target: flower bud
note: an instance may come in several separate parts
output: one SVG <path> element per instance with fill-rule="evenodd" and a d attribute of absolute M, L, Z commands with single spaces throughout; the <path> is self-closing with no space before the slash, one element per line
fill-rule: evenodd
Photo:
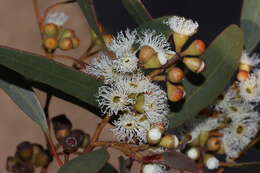
<path fill-rule="evenodd" d="M 172 84 L 169 82 L 166 83 L 167 87 L 167 91 L 168 99 L 173 102 L 177 102 L 181 100 L 185 95 L 185 93 L 184 88 L 180 86 L 176 86 Z"/>
<path fill-rule="evenodd" d="M 59 43 L 59 48 L 65 51 L 68 50 L 72 49 L 73 47 L 73 43 L 71 38 L 64 38 L 60 40 Z"/>
<path fill-rule="evenodd" d="M 199 136 L 199 143 L 201 147 L 204 147 L 207 141 L 208 141 L 209 135 L 210 135 L 208 131 L 202 131 Z"/>
<path fill-rule="evenodd" d="M 174 148 L 175 148 L 179 145 L 179 141 L 176 135 L 167 135 L 163 137 L 162 136 L 161 142 L 160 140 L 159 146 L 171 149 Z"/>
<path fill-rule="evenodd" d="M 74 37 L 70 40 L 72 40 L 72 45 L 73 49 L 75 49 L 79 47 L 80 43 L 80 39 L 78 37 Z"/>
<path fill-rule="evenodd" d="M 213 170 L 219 168 L 219 160 L 214 156 L 210 154 L 205 154 L 204 157 L 203 162 L 206 167 L 210 170 Z"/>
<path fill-rule="evenodd" d="M 167 77 L 169 81 L 174 83 L 178 83 L 182 81 L 184 77 L 184 73 L 183 70 L 177 67 L 172 67 L 174 68 L 171 68 L 167 75 Z"/>
<path fill-rule="evenodd" d="M 158 144 L 160 141 L 162 136 L 162 132 L 160 128 L 158 127 L 152 127 L 148 132 L 147 136 L 147 140 L 149 144 L 154 145 Z"/>
<path fill-rule="evenodd" d="M 29 160 L 32 158 L 33 154 L 33 145 L 29 142 L 23 142 L 18 145 L 17 146 L 17 154 L 20 159 L 24 161 Z"/>
<path fill-rule="evenodd" d="M 72 125 L 71 121 L 66 117 L 67 116 L 63 114 L 58 116 L 57 116 L 53 118 L 52 117 L 52 122 L 53 126 L 56 139 L 61 143 L 63 139 L 64 138 L 70 134 L 71 133 Z"/>
<path fill-rule="evenodd" d="M 153 48 L 149 46 L 143 46 L 140 51 L 139 54 L 139 60 L 141 64 L 143 64 L 147 63 L 150 58 L 157 53 L 155 51 Z"/>
<path fill-rule="evenodd" d="M 15 165 L 13 165 L 11 172 L 16 173 L 34 173 L 35 171 L 33 165 L 30 164 L 26 162 L 18 161 L 17 161 Z"/>
<path fill-rule="evenodd" d="M 241 63 L 239 67 L 239 70 L 250 72 L 252 68 L 250 65 Z"/>
<path fill-rule="evenodd" d="M 239 70 L 239 72 L 237 74 L 237 79 L 240 81 L 244 81 L 248 79 L 249 77 L 249 72 L 244 70 Z"/>
<path fill-rule="evenodd" d="M 41 145 L 37 144 L 33 144 L 33 156 L 30 162 L 36 167 L 43 167 L 48 165 L 51 161 L 51 157 L 47 151 L 45 150 L 44 149 Z"/>
<path fill-rule="evenodd" d="M 70 154 L 68 153 L 72 153 L 78 150 L 79 147 L 83 144 L 84 140 L 85 133 L 81 130 L 73 130 L 70 135 L 65 137 L 62 144 L 63 148 L 65 153 Z"/>
<path fill-rule="evenodd" d="M 143 108 L 145 100 L 145 98 L 143 94 L 138 94 L 138 96 L 137 96 L 135 104 L 133 106 L 134 110 L 138 112 L 139 113 L 144 113 L 144 108 Z"/>
<path fill-rule="evenodd" d="M 196 40 L 194 41 L 193 41 L 189 47 L 184 51 L 180 54 L 183 56 L 198 56 L 202 55 L 205 52 L 206 48 L 206 47 L 205 43 L 201 40 Z"/>
<path fill-rule="evenodd" d="M 113 40 L 113 36 L 110 34 L 104 34 L 103 36 L 103 40 L 104 40 L 106 44 L 110 44 Z"/>
<path fill-rule="evenodd" d="M 206 149 L 209 151 L 218 151 L 221 147 L 221 140 L 217 137 L 210 137 L 207 142 L 206 145 Z"/>
<path fill-rule="evenodd" d="M 174 32 L 173 35 L 173 40 L 175 45 L 175 49 L 177 53 L 181 52 L 181 50 L 185 43 L 188 41 L 189 37 L 188 35 L 184 35 L 179 33 Z"/>
<path fill-rule="evenodd" d="M 84 138 L 82 143 L 80 147 L 82 148 L 86 148 L 90 143 L 90 135 L 85 133 L 84 136 Z"/>
<path fill-rule="evenodd" d="M 191 57 L 184 57 L 183 62 L 187 67 L 187 68 L 193 72 L 198 73 L 202 72 L 205 68 L 205 66 L 206 66 L 204 61 L 202 59 Z"/>
<path fill-rule="evenodd" d="M 48 37 L 44 39 L 43 40 L 43 46 L 50 52 L 54 50 L 58 47 L 58 40 L 54 37 Z"/>
<path fill-rule="evenodd" d="M 72 38 L 75 37 L 75 32 L 71 29 L 66 29 L 62 31 L 60 35 L 60 39 L 68 38 Z"/>
<path fill-rule="evenodd" d="M 194 160 L 198 160 L 200 157 L 200 150 L 199 152 L 198 148 L 193 147 L 191 148 L 188 150 L 187 150 L 186 154 L 190 159 Z"/>
<path fill-rule="evenodd" d="M 160 164 L 156 164 L 148 163 L 150 164 L 143 165 L 142 169 L 142 173 L 162 173 L 167 172 L 166 170 L 166 166 Z"/>
<path fill-rule="evenodd" d="M 57 25 L 52 23 L 48 24 L 47 23 L 44 27 L 44 34 L 48 37 L 57 37 L 59 30 Z"/>
<path fill-rule="evenodd" d="M 143 64 L 144 69 L 148 69 L 159 68 L 162 66 L 161 63 L 158 58 L 157 54 L 153 55 L 145 64 Z"/>

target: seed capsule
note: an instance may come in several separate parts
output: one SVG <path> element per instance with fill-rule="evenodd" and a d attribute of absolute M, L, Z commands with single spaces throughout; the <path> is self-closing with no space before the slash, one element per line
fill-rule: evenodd
<path fill-rule="evenodd" d="M 67 38 L 71 38 L 75 37 L 75 32 L 71 29 L 66 29 L 62 31 L 59 38 L 62 39 Z"/>
<path fill-rule="evenodd" d="M 45 33 L 47 37 L 57 37 L 59 30 L 57 25 L 55 24 L 49 23 L 51 24 L 46 24 L 44 27 L 44 35 Z"/>
<path fill-rule="evenodd" d="M 18 145 L 17 146 L 17 154 L 20 159 L 25 160 L 23 161 L 30 160 L 32 158 L 33 154 L 33 145 L 29 142 L 23 142 Z"/>
<path fill-rule="evenodd" d="M 43 42 L 43 46 L 50 52 L 54 50 L 58 47 L 58 42 L 56 38 L 54 37 L 48 37 L 44 39 Z"/>
<path fill-rule="evenodd" d="M 167 75 L 167 77 L 169 81 L 174 83 L 178 83 L 182 81 L 184 77 L 184 73 L 183 70 L 177 67 L 172 67 L 174 68 L 171 68 Z"/>
<path fill-rule="evenodd" d="M 73 43 L 71 38 L 64 38 L 60 40 L 59 43 L 59 48 L 65 51 L 69 50 L 73 48 Z"/>

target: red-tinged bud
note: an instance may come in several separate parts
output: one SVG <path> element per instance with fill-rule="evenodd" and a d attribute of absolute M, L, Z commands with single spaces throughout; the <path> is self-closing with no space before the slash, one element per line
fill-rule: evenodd
<path fill-rule="evenodd" d="M 17 153 L 18 157 L 24 161 L 29 160 L 32 158 L 33 154 L 33 145 L 29 142 L 23 142 L 18 145 L 17 146 Z"/>
<path fill-rule="evenodd" d="M 65 51 L 69 50 L 73 48 L 73 43 L 71 38 L 63 38 L 65 39 L 61 39 L 59 42 L 59 48 Z"/>
<path fill-rule="evenodd" d="M 62 31 L 60 35 L 60 39 L 68 38 L 72 38 L 76 36 L 74 30 L 70 29 L 66 29 Z"/>
<path fill-rule="evenodd" d="M 168 99 L 173 102 L 177 102 L 181 100 L 185 95 L 185 91 L 184 91 L 183 87 L 178 86 L 178 87 L 174 85 L 169 82 L 167 82 L 167 91 Z"/>
<path fill-rule="evenodd" d="M 245 71 L 250 72 L 252 68 L 253 67 L 247 64 L 242 64 L 244 63 L 240 64 L 239 69 L 240 70 L 241 70 Z"/>
<path fill-rule="evenodd" d="M 183 70 L 177 67 L 172 67 L 174 68 L 171 68 L 167 75 L 167 77 L 169 81 L 174 83 L 178 83 L 182 81 L 184 77 L 184 73 Z"/>
<path fill-rule="evenodd" d="M 187 68 L 193 72 L 198 73 L 202 72 L 205 68 L 206 67 L 205 63 L 202 59 L 193 57 L 184 57 L 183 62 L 187 67 Z"/>
<path fill-rule="evenodd" d="M 218 151 L 221 147 L 221 142 L 220 138 L 216 137 L 210 137 L 207 142 L 206 147 L 207 150 L 210 151 Z"/>
<path fill-rule="evenodd" d="M 159 146 L 166 148 L 172 149 L 178 147 L 179 143 L 179 141 L 176 135 L 167 135 L 165 136 L 161 139 L 161 140 L 159 144 Z"/>
<path fill-rule="evenodd" d="M 102 36 L 104 37 L 103 38 L 106 44 L 110 44 L 112 42 L 113 38 L 114 37 L 110 34 L 106 34 Z"/>
<path fill-rule="evenodd" d="M 248 79 L 249 77 L 249 72 L 248 71 L 240 70 L 237 74 L 237 79 L 240 81 L 244 81 Z"/>
<path fill-rule="evenodd" d="M 58 35 L 59 29 L 57 25 L 55 24 L 49 23 L 51 24 L 46 24 L 44 27 L 44 34 L 48 37 L 57 37 Z"/>
<path fill-rule="evenodd" d="M 204 42 L 201 40 L 197 40 L 193 41 L 189 47 L 180 54 L 183 56 L 198 56 L 202 55 L 205 51 L 206 50 L 206 46 Z"/>

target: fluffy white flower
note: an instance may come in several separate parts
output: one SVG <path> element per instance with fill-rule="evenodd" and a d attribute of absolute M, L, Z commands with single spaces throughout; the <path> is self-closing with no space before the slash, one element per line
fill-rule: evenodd
<path fill-rule="evenodd" d="M 111 43 L 107 45 L 108 49 L 112 51 L 118 56 L 124 56 L 126 53 L 131 52 L 133 53 L 133 44 L 134 44 L 136 40 L 137 33 L 134 29 L 134 31 L 130 31 L 128 28 L 125 32 L 119 32 L 115 38 L 114 37 Z"/>
<path fill-rule="evenodd" d="M 85 72 L 86 70 L 86 73 L 93 75 L 98 78 L 104 78 L 104 83 L 107 84 L 112 83 L 116 80 L 122 76 L 120 75 L 116 69 L 116 66 L 113 60 L 108 56 L 104 54 L 101 54 L 95 58 L 92 59 L 86 67 Z"/>
<path fill-rule="evenodd" d="M 249 79 L 248 79 L 244 81 L 240 81 L 238 84 L 239 89 L 241 97 L 246 101 L 249 102 L 259 102 L 260 100 L 260 81 L 259 83 L 260 78 L 254 73 L 252 74 L 250 74 Z"/>
<path fill-rule="evenodd" d="M 258 131 L 258 123 L 260 122 L 260 118 L 258 114 L 258 112 L 249 112 L 247 113 L 241 114 L 233 113 L 235 114 L 230 114 L 229 113 L 228 118 L 230 118 L 230 123 L 227 128 L 225 128 L 221 131 L 224 135 L 222 139 L 225 152 L 228 157 L 234 158 L 238 157 L 240 153 L 250 142 L 252 138 L 254 138 Z"/>
<path fill-rule="evenodd" d="M 56 12 L 48 14 L 45 20 L 45 23 L 48 24 L 50 23 L 55 24 L 60 26 L 64 25 L 67 21 L 69 17 L 64 13 L 62 12 Z"/>
<path fill-rule="evenodd" d="M 138 42 L 140 46 L 141 49 L 144 46 L 148 46 L 154 49 L 158 56 L 158 58 L 161 64 L 164 65 L 167 61 L 166 53 L 168 52 L 170 48 L 170 44 L 167 42 L 167 38 L 162 34 L 156 34 L 156 31 L 146 30 L 142 32 L 140 38 L 139 37 Z"/>
<path fill-rule="evenodd" d="M 260 59 L 258 54 L 254 54 L 251 56 L 250 57 L 246 51 L 243 51 L 240 62 L 241 64 L 245 64 L 253 67 L 259 64 L 260 63 Z"/>
<path fill-rule="evenodd" d="M 124 89 L 126 88 L 115 86 L 103 86 L 99 88 L 98 97 L 98 103 L 101 109 L 103 114 L 107 114 L 110 116 L 114 115 L 112 114 L 116 114 L 120 111 L 130 110 L 129 109 L 129 104 L 133 104 L 133 100 L 128 97 L 128 91 Z"/>
<path fill-rule="evenodd" d="M 150 126 L 149 122 L 146 121 L 148 120 L 141 120 L 140 117 L 136 116 L 132 114 L 125 114 L 118 119 L 118 120 L 113 122 L 114 126 L 115 125 L 112 130 L 114 134 L 119 141 L 122 141 L 132 143 L 146 143 L 147 139 L 147 133 L 150 128 Z"/>
<path fill-rule="evenodd" d="M 167 171 L 165 166 L 161 164 L 147 164 L 143 166 L 143 168 L 142 173 L 166 173 L 169 171 Z"/>
<path fill-rule="evenodd" d="M 118 56 L 116 60 L 114 60 L 115 64 L 116 70 L 121 73 L 133 73 L 136 69 L 137 71 L 138 63 L 138 59 L 134 53 L 128 52 L 123 55 L 119 56 Z"/>
<path fill-rule="evenodd" d="M 174 16 L 163 22 L 167 25 L 175 32 L 183 35 L 187 35 L 190 36 L 196 33 L 199 25 L 198 24 L 196 21 L 193 21 L 189 19 L 185 19 L 184 17 Z"/>

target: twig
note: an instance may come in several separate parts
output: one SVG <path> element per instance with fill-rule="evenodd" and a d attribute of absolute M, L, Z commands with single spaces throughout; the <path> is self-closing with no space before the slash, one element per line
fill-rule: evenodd
<path fill-rule="evenodd" d="M 70 154 L 65 154 L 64 157 L 64 163 L 68 162 L 70 157 Z"/>
<path fill-rule="evenodd" d="M 46 100 L 45 102 L 44 111 L 46 118 L 48 126 L 49 127 L 50 127 L 50 123 L 49 108 L 52 96 L 50 93 L 47 93 Z"/>
<path fill-rule="evenodd" d="M 61 167 L 63 164 L 63 163 L 58 154 L 57 155 L 57 151 L 56 147 L 53 142 L 51 137 L 48 135 L 47 136 L 48 141 L 52 154 L 56 160 L 59 166 Z"/>
<path fill-rule="evenodd" d="M 94 148 L 93 144 L 99 139 L 101 133 L 104 128 L 108 123 L 111 117 L 110 116 L 106 116 L 105 118 L 101 120 L 101 121 L 98 125 L 94 134 L 89 145 L 85 148 L 84 152 L 88 152 L 92 150 Z"/>

